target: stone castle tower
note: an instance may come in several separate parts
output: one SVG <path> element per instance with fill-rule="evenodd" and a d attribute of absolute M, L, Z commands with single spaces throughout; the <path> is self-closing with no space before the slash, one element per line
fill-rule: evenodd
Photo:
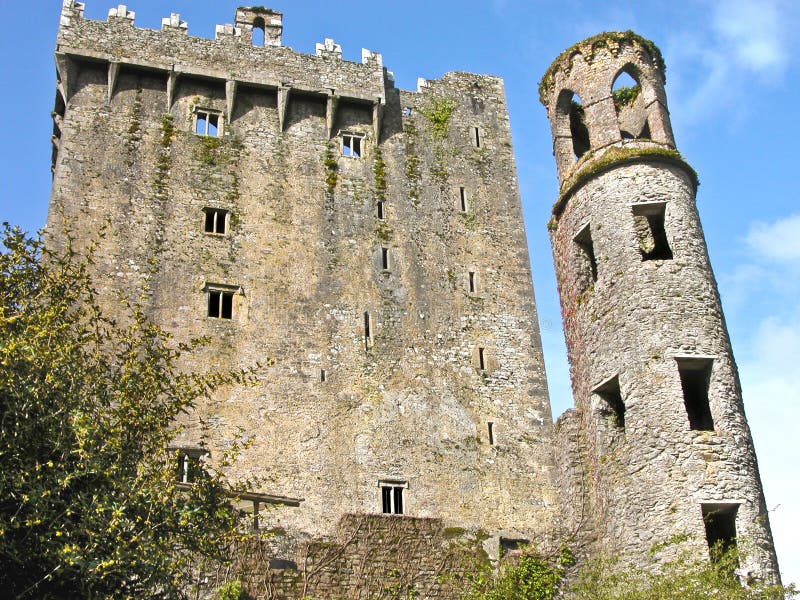
<path fill-rule="evenodd" d="M 193 462 L 204 456 L 213 463 L 235 440 L 250 442 L 229 476 L 264 481 L 245 502 L 256 527 L 281 533 L 272 538 L 270 581 L 295 598 L 298 574 L 323 598 L 363 584 L 365 555 L 379 554 L 383 574 L 414 564 L 418 591 L 437 589 L 439 560 L 456 536 L 496 557 L 520 543 L 573 527 L 593 549 L 627 550 L 633 555 L 674 534 L 687 533 L 687 543 L 702 549 L 714 535 L 729 541 L 734 525 L 758 544 L 754 567 L 767 576 L 777 572 L 761 489 L 729 344 L 694 204 L 694 172 L 674 153 L 658 52 L 638 37 L 612 36 L 581 44 L 555 62 L 544 81 L 543 95 L 553 126 L 562 193 L 554 210 L 552 232 L 578 407 L 553 430 L 503 83 L 496 77 L 455 72 L 419 84 L 417 91 L 399 90 L 377 54 L 363 49 L 361 63 L 345 61 L 333 39 L 317 45 L 315 56 L 297 53 L 281 44 L 282 14 L 260 7 L 236 9 L 234 24 L 217 26 L 216 40 L 191 37 L 178 14 L 164 19 L 161 31 L 139 29 L 125 5 L 111 10 L 106 22 L 84 19 L 82 3 L 64 0 L 56 52 L 58 82 L 54 115 L 53 190 L 47 226 L 49 244 L 63 244 L 66 232 L 80 244 L 98 242 L 96 274 L 101 300 L 113 316 L 119 294 L 140 299 L 153 320 L 181 340 L 205 336 L 211 342 L 185 366 L 195 369 L 229 370 L 258 365 L 256 386 L 228 389 L 198 406 L 174 444 L 179 454 L 178 476 L 190 484 Z M 315 585 L 295 559 L 312 540 L 347 538 Z M 621 69 L 632 73 L 642 88 L 617 111 L 610 95 L 611 80 Z M 421 539 L 401 565 L 386 547 Z M 380 531 L 380 550 L 363 533 Z M 573 108 L 573 92 L 585 103 Z"/>
<path fill-rule="evenodd" d="M 729 544 L 738 534 L 752 545 L 748 570 L 777 574 L 777 565 L 755 455 L 743 408 L 740 384 L 695 203 L 697 176 L 676 150 L 667 110 L 663 59 L 652 43 L 630 32 L 603 34 L 578 43 L 557 58 L 542 80 L 540 93 L 551 123 L 560 189 L 549 226 L 566 336 L 576 408 L 559 421 L 560 475 L 568 514 L 600 548 L 619 554 L 644 554 L 658 541 L 686 538 L 685 545 L 703 550 L 707 543 Z M 627 75 L 635 85 L 613 92 L 616 79 Z"/>

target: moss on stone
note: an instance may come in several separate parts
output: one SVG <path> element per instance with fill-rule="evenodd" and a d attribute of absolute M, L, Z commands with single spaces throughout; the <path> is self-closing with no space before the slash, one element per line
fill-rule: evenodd
<path fill-rule="evenodd" d="M 547 107 L 549 97 L 552 92 L 555 79 L 555 73 L 571 64 L 572 58 L 577 52 L 588 56 L 590 61 L 596 50 L 603 47 L 608 48 L 613 52 L 623 45 L 630 44 L 638 44 L 645 48 L 650 55 L 657 69 L 665 82 L 666 67 L 661 52 L 655 44 L 630 30 L 622 32 L 604 32 L 578 42 L 561 53 L 553 62 L 542 77 L 539 86 L 539 98 L 541 103 Z"/>
<path fill-rule="evenodd" d="M 375 181 L 375 194 L 378 200 L 385 200 L 387 185 L 387 180 L 386 167 L 382 157 L 382 153 L 380 148 L 375 148 L 375 159 L 373 169 Z"/>
<path fill-rule="evenodd" d="M 456 105 L 451 100 L 443 98 L 432 98 L 428 107 L 419 108 L 419 112 L 429 120 L 431 124 L 431 129 L 434 136 L 441 139 L 445 138 L 447 135 L 451 118 Z"/>
<path fill-rule="evenodd" d="M 559 197 L 553 208 L 553 214 L 560 214 L 567 199 L 574 190 L 590 179 L 615 166 L 632 162 L 662 161 L 677 165 L 685 170 L 696 188 L 699 184 L 699 179 L 697 173 L 685 160 L 677 150 L 661 147 L 623 147 L 611 147 L 597 160 L 589 160 L 585 165 L 566 180 L 561 186 Z"/>
<path fill-rule="evenodd" d="M 329 195 L 333 195 L 338 179 L 338 161 L 336 157 L 334 143 L 330 140 L 327 144 L 323 162 L 326 170 L 326 190 Z"/>

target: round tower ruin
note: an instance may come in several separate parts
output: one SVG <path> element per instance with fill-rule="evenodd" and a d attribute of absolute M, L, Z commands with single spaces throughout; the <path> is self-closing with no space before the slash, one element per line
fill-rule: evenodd
<path fill-rule="evenodd" d="M 698 176 L 677 151 L 668 115 L 663 58 L 653 43 L 631 32 L 611 32 L 581 41 L 557 57 L 542 79 L 539 92 L 551 124 L 560 190 L 549 225 L 576 406 L 557 423 L 563 507 L 591 550 L 623 557 L 624 564 L 669 560 L 683 550 L 715 558 L 711 547 L 740 546 L 742 573 L 777 581 L 778 569 L 754 449 L 745 416 L 739 380 L 695 202 Z"/>

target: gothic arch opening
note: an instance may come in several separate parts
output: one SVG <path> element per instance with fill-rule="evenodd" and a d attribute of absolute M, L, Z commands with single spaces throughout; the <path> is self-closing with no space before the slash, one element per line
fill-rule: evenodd
<path fill-rule="evenodd" d="M 617 115 L 620 135 L 623 140 L 650 139 L 651 135 L 647 116 L 647 111 L 642 93 L 642 87 L 635 68 L 631 65 L 627 65 L 619 71 L 612 84 L 612 95 Z"/>
<path fill-rule="evenodd" d="M 569 137 L 573 161 L 580 159 L 590 148 L 589 132 L 586 123 L 583 105 L 579 96 L 570 90 L 563 90 L 558 97 L 557 107 L 559 136 L 563 138 Z"/>
<path fill-rule="evenodd" d="M 265 46 L 265 30 L 266 24 L 264 18 L 260 17 L 256 17 L 253 22 L 252 41 L 253 46 Z"/>

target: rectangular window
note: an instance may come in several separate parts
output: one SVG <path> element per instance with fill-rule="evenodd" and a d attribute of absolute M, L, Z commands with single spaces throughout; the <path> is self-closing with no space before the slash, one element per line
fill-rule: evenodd
<path fill-rule="evenodd" d="M 346 133 L 342 135 L 342 155 L 347 157 L 360 158 L 362 157 L 362 149 L 364 136 L 355 134 Z"/>
<path fill-rule="evenodd" d="M 172 450 L 176 452 L 176 478 L 179 483 L 187 484 L 194 483 L 202 471 L 202 457 L 208 454 L 206 450 L 195 448 L 178 448 Z"/>
<path fill-rule="evenodd" d="M 612 425 L 617 428 L 624 431 L 625 427 L 625 414 L 626 408 L 621 395 L 618 376 L 615 376 L 597 387 L 593 392 L 605 401 L 605 406 L 603 412 L 609 415 Z"/>
<path fill-rule="evenodd" d="M 325 368 L 320 371 L 320 381 L 322 382 L 326 382 L 327 376 Z"/>
<path fill-rule="evenodd" d="M 371 348 L 372 344 L 371 334 L 370 319 L 371 321 L 369 312 L 364 312 L 363 319 L 364 317 L 364 337 L 365 347 L 368 351 Z"/>
<path fill-rule="evenodd" d="M 597 265 L 591 233 L 590 225 L 586 224 L 578 233 L 574 238 L 574 242 L 576 250 L 577 273 L 581 290 L 586 290 L 592 283 L 597 281 Z"/>
<path fill-rule="evenodd" d="M 481 371 L 485 370 L 485 348 L 479 346 L 478 351 L 478 356 L 479 368 Z"/>
<path fill-rule="evenodd" d="M 488 436 L 489 444 L 493 446 L 495 445 L 494 428 L 494 423 L 490 421 L 487 423 L 488 427 Z"/>
<path fill-rule="evenodd" d="M 468 288 L 470 293 L 475 293 L 476 291 L 476 281 L 475 272 L 470 271 L 469 273 L 468 271 Z"/>
<path fill-rule="evenodd" d="M 409 486 L 406 482 L 386 481 L 382 481 L 378 483 L 381 490 L 381 502 L 383 514 L 391 514 L 400 515 L 404 514 L 404 505 L 403 490 Z"/>
<path fill-rule="evenodd" d="M 208 295 L 208 318 L 232 319 L 233 315 L 234 295 L 238 292 L 237 288 L 232 287 L 214 286 L 209 286 L 205 287 Z"/>
<path fill-rule="evenodd" d="M 665 202 L 653 202 L 651 203 L 641 203 L 633 204 L 634 226 L 639 242 L 639 248 L 643 261 L 652 260 L 671 260 L 673 256 L 667 237 L 665 226 Z"/>
<path fill-rule="evenodd" d="M 713 419 L 710 407 L 708 393 L 713 362 L 713 358 L 701 357 L 676 357 L 679 371 L 685 406 L 691 430 L 714 431 Z"/>
<path fill-rule="evenodd" d="M 471 134 L 473 144 L 476 148 L 480 148 L 482 144 L 481 133 L 480 129 L 477 127 L 472 127 Z"/>
<path fill-rule="evenodd" d="M 723 553 L 736 547 L 736 517 L 739 505 L 734 503 L 711 503 L 702 505 L 702 514 L 705 527 L 706 536 L 712 562 L 718 561 Z"/>
<path fill-rule="evenodd" d="M 219 137 L 221 128 L 220 125 L 221 115 L 220 113 L 211 111 L 207 109 L 195 109 L 195 126 L 194 130 L 196 134 L 206 136 Z"/>
<path fill-rule="evenodd" d="M 381 251 L 381 264 L 383 270 L 389 270 L 389 252 L 388 248 L 383 248 L 382 246 Z"/>
<path fill-rule="evenodd" d="M 228 211 L 223 209 L 209 208 L 204 208 L 205 220 L 205 224 L 204 229 L 206 233 L 221 235 L 226 234 Z"/>
<path fill-rule="evenodd" d="M 384 202 L 382 201 L 378 201 L 377 204 L 377 219 L 382 220 L 384 220 Z"/>
<path fill-rule="evenodd" d="M 467 212 L 468 209 L 467 198 L 465 187 L 461 186 L 459 188 L 459 207 L 461 212 Z"/>

